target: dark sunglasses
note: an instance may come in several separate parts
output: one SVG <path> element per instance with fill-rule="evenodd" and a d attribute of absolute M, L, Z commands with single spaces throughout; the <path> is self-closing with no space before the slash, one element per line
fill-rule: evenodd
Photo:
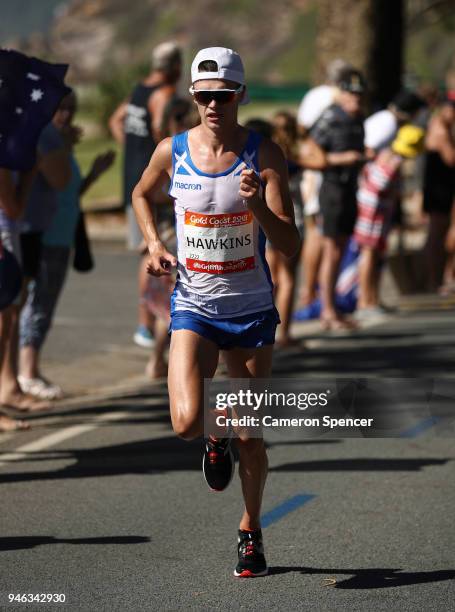
<path fill-rule="evenodd" d="M 239 88 L 234 90 L 230 89 L 222 89 L 198 90 L 191 87 L 189 89 L 190 94 L 193 96 L 197 103 L 206 106 L 210 104 L 212 100 L 221 105 L 230 103 L 234 101 L 235 97 L 243 91 L 244 86 L 242 84 Z"/>

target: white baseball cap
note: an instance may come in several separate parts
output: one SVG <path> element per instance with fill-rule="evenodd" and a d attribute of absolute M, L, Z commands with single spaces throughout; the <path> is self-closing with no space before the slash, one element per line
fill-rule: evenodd
<path fill-rule="evenodd" d="M 245 87 L 245 92 L 240 104 L 247 104 L 251 101 L 246 90 L 244 67 L 240 55 L 231 49 L 222 47 L 212 47 L 200 50 L 196 55 L 192 63 L 191 70 L 191 76 L 193 85 L 197 80 L 216 79 L 223 79 L 233 81 Z M 208 71 L 199 71 L 199 66 L 202 62 L 210 60 L 216 63 L 218 68 L 216 71 L 206 72 Z"/>

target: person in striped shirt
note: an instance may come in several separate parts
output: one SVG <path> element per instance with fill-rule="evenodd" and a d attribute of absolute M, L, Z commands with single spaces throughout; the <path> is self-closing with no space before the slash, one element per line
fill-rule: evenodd
<path fill-rule="evenodd" d="M 424 144 L 424 129 L 409 124 L 401 127 L 391 146 L 381 150 L 375 159 L 364 166 L 360 177 L 357 198 L 358 214 L 354 231 L 354 236 L 361 249 L 359 269 L 359 293 L 356 317 L 361 320 L 381 316 L 383 312 L 379 304 L 379 287 L 381 263 L 386 246 L 386 241 L 391 225 L 394 210 L 400 194 L 400 170 L 403 160 L 407 158 L 414 158 L 422 152 Z"/>

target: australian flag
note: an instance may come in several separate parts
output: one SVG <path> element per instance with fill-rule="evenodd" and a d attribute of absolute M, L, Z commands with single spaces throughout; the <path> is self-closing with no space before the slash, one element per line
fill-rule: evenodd
<path fill-rule="evenodd" d="M 37 141 L 42 130 L 51 120 L 60 102 L 71 90 L 63 82 L 69 65 L 51 64 L 12 50 L 0 49 L 0 167 L 16 170 L 28 170 L 35 164 Z"/>

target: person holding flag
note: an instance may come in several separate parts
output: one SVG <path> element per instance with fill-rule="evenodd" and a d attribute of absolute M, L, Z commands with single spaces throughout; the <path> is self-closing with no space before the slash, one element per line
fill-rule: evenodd
<path fill-rule="evenodd" d="M 0 49 L 0 223 L 2 250 L 8 251 L 7 257 L 15 257 L 16 262 L 21 260 L 21 252 L 19 244 L 19 221 L 24 212 L 37 169 L 44 170 L 48 161 L 42 157 L 36 157 L 42 131 L 50 121 L 61 100 L 71 90 L 63 83 L 68 66 L 48 63 L 12 50 Z M 22 393 L 17 380 L 18 323 L 20 304 L 18 299 L 2 304 L 0 315 L 0 404 L 24 412 L 48 407 L 47 403 L 37 401 Z M 3 415 L 0 421 L 0 430 L 22 429 L 25 424 Z"/>

